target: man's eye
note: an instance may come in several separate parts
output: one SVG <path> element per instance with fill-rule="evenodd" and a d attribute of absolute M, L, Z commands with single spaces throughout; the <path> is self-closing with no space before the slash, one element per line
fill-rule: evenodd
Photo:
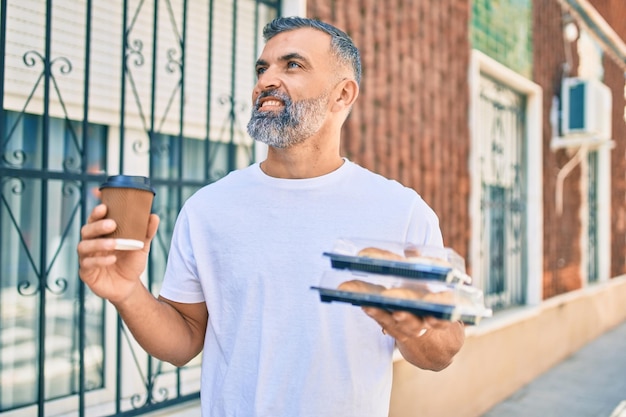
<path fill-rule="evenodd" d="M 257 66 L 256 71 L 257 76 L 262 74 L 266 71 L 266 67 L 258 67 Z"/>
<path fill-rule="evenodd" d="M 291 61 L 287 63 L 288 68 L 299 68 L 301 67 L 299 63 L 294 61 Z"/>

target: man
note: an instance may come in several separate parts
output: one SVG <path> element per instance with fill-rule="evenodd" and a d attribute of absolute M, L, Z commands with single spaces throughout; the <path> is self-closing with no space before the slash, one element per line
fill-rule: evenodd
<path fill-rule="evenodd" d="M 203 416 L 343 416 L 388 416 L 394 345 L 413 365 L 432 370 L 445 369 L 464 342 L 463 324 L 371 308 L 360 309 L 347 304 L 324 304 L 310 287 L 318 284 L 323 273 L 331 267 L 323 255 L 340 236 L 443 245 L 436 215 L 413 190 L 374 174 L 340 156 L 340 130 L 359 93 L 360 56 L 347 34 L 325 23 L 302 18 L 279 18 L 265 26 L 266 45 L 256 64 L 258 80 L 252 94 L 253 109 L 248 131 L 253 138 L 269 145 L 266 159 L 201 189 L 186 202 L 179 215 L 172 240 L 163 286 L 158 300 L 139 282 L 159 220 L 152 214 L 143 251 L 115 252 L 113 240 L 100 238 L 115 229 L 114 221 L 104 219 L 106 206 L 96 206 L 84 227 L 78 248 L 81 278 L 95 293 L 113 303 L 139 343 L 154 357 L 182 366 L 203 350 L 201 393 Z"/>

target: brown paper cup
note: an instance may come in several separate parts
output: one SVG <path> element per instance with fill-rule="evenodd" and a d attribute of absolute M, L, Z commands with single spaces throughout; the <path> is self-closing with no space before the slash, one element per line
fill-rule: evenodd
<path fill-rule="evenodd" d="M 143 248 L 153 201 L 155 193 L 147 177 L 118 175 L 110 177 L 100 186 L 102 202 L 107 206 L 107 213 L 106 218 L 110 218 L 116 221 L 117 229 L 106 237 L 116 238 L 116 250 L 135 250 Z"/>

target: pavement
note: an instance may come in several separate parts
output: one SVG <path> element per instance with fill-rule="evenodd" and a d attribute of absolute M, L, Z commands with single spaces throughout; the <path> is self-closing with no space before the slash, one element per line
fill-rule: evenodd
<path fill-rule="evenodd" d="M 626 417 L 626 320 L 587 344 L 561 362 L 542 374 L 481 416 L 483 417 Z"/>

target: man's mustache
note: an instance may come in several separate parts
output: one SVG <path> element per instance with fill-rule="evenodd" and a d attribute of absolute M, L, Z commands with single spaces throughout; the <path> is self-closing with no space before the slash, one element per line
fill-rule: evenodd
<path fill-rule="evenodd" d="M 269 97 L 276 98 L 280 100 L 284 103 L 287 108 L 291 103 L 291 99 L 287 94 L 283 93 L 278 90 L 267 90 L 260 93 L 255 102 L 255 109 L 259 110 L 260 106 L 260 101 L 265 98 Z"/>

